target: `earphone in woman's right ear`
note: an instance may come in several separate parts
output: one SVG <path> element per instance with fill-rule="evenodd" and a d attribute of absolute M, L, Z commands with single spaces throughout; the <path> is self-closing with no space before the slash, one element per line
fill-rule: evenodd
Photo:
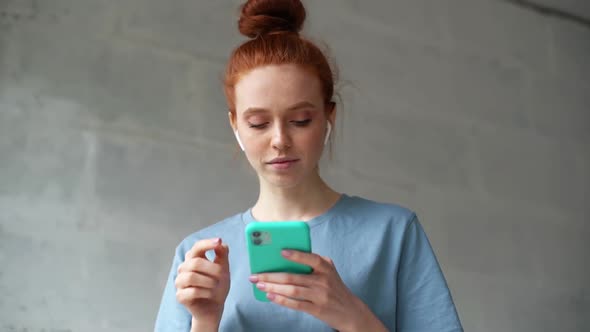
<path fill-rule="evenodd" d="M 242 151 L 246 151 L 245 150 L 244 146 L 239 137 L 238 131 L 236 130 L 235 129 L 234 134 L 236 139 Z"/>

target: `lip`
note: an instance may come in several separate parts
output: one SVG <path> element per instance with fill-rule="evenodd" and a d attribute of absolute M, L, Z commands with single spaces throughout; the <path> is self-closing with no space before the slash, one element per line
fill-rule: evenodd
<path fill-rule="evenodd" d="M 295 158 L 291 158 L 283 157 L 281 158 L 275 158 L 268 162 L 268 164 L 274 164 L 289 163 L 294 162 L 299 160 Z"/>
<path fill-rule="evenodd" d="M 286 170 L 288 169 L 299 160 L 295 158 L 276 158 L 267 163 L 267 164 L 271 166 L 273 169 L 278 170 Z"/>

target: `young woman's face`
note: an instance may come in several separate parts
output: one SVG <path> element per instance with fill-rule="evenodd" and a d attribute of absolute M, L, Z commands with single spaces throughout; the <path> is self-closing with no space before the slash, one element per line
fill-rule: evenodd
<path fill-rule="evenodd" d="M 321 92 L 320 82 L 317 76 L 299 66 L 288 64 L 286 65 L 272 65 L 256 68 L 240 78 L 235 87 L 236 115 L 229 114 L 232 127 L 237 131 L 244 146 L 247 158 L 261 179 L 275 186 L 286 187 L 295 186 L 315 171 L 323 150 L 328 118 L 333 121 L 334 111 L 330 109 L 328 114 Z"/>

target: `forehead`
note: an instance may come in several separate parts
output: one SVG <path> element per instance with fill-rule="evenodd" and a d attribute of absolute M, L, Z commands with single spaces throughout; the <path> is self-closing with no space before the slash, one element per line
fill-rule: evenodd
<path fill-rule="evenodd" d="M 307 101 L 319 107 L 322 101 L 320 82 L 318 78 L 312 71 L 301 66 L 290 64 L 284 65 L 271 65 L 257 68 L 249 72 L 240 78 L 235 87 L 236 109 L 239 112 L 251 107 L 262 108 L 273 110 L 279 110 L 287 108 L 296 103 Z"/>

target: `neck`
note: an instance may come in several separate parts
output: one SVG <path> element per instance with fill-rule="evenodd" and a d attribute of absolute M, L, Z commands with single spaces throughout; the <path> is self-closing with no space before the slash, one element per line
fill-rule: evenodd
<path fill-rule="evenodd" d="M 291 188 L 283 188 L 270 185 L 260 178 L 260 194 L 258 200 L 252 209 L 252 213 L 255 219 L 263 221 L 279 221 L 294 220 L 307 221 L 324 213 L 332 207 L 340 198 L 340 194 L 336 192 L 327 185 L 317 172 L 303 183 Z"/>

